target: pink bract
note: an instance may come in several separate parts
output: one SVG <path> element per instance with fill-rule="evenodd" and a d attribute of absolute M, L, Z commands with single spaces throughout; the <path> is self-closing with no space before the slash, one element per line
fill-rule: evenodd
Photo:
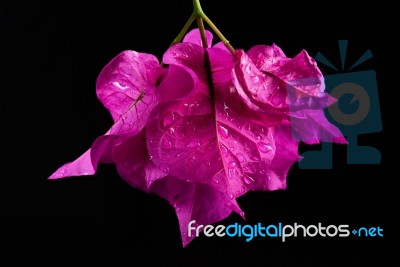
<path fill-rule="evenodd" d="M 98 163 L 115 163 L 120 176 L 134 187 L 147 192 L 155 193 L 164 198 L 174 207 L 179 220 L 183 246 L 187 245 L 193 238 L 188 236 L 187 225 L 193 219 L 199 224 L 211 224 L 224 219 L 233 211 L 244 217 L 236 199 L 251 190 L 274 190 L 286 188 L 286 176 L 291 166 L 300 158 L 297 152 L 299 141 L 312 144 L 322 141 L 346 143 L 339 130 L 326 120 L 323 109 L 332 103 L 332 99 L 325 91 L 323 77 L 314 60 L 303 50 L 294 58 L 287 58 L 277 45 L 253 47 L 247 54 L 241 49 L 233 55 L 220 43 L 212 47 L 212 34 L 207 32 L 209 48 L 205 49 L 201 46 L 201 40 L 198 29 L 187 34 L 183 42 L 170 47 L 163 56 L 163 62 L 168 67 L 162 68 L 154 56 L 132 51 L 125 51 L 112 60 L 101 72 L 97 81 L 97 96 L 114 118 L 114 124 L 106 134 L 96 139 L 91 148 L 76 160 L 59 168 L 49 179 L 55 179 L 71 176 L 95 174 Z M 212 72 L 207 71 L 207 61 Z"/>

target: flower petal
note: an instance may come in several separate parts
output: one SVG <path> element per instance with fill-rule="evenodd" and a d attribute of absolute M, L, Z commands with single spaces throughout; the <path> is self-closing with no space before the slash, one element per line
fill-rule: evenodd
<path fill-rule="evenodd" d="M 103 69 L 97 79 L 96 90 L 98 98 L 110 112 L 115 122 L 119 120 L 121 116 L 125 114 L 130 110 L 133 103 L 144 97 L 153 96 L 156 86 L 156 82 L 160 77 L 164 71 L 159 65 L 159 63 L 155 56 L 148 54 L 131 51 L 124 51 L 108 63 Z M 135 105 L 138 110 L 138 114 L 144 113 L 149 106 L 143 105 Z M 138 128 L 143 128 L 138 116 Z"/>
<path fill-rule="evenodd" d="M 280 125 L 276 126 L 274 130 L 275 144 L 276 149 L 274 157 L 269 167 L 264 169 L 260 172 L 254 175 L 254 182 L 251 189 L 256 190 L 271 191 L 286 188 L 286 179 L 288 172 L 292 165 L 296 162 L 301 158 L 298 154 L 298 142 L 294 140 L 292 133 L 292 129 L 290 123 L 286 121 Z"/>
<path fill-rule="evenodd" d="M 57 179 L 66 177 L 88 175 L 92 175 L 96 172 L 98 163 L 101 162 L 107 163 L 111 162 L 111 151 L 114 146 L 123 140 L 121 137 L 113 135 L 105 135 L 96 139 L 93 146 L 77 159 L 74 161 L 66 164 L 61 167 L 54 173 L 48 179 Z"/>
<path fill-rule="evenodd" d="M 258 69 L 265 71 L 270 71 L 278 68 L 288 61 L 290 60 L 284 53 L 277 45 L 273 44 L 272 46 L 262 45 L 258 45 L 251 48 L 247 53 L 247 54 Z"/>
<path fill-rule="evenodd" d="M 95 164 L 94 165 L 91 159 L 91 149 L 90 149 L 86 151 L 86 152 L 73 162 L 67 163 L 62 166 L 48 178 L 51 179 L 56 179 L 73 176 L 87 175 L 91 175 L 95 173 L 97 168 L 97 163 Z"/>
<path fill-rule="evenodd" d="M 319 141 L 338 143 L 343 144 L 347 144 L 346 140 L 343 136 L 338 128 L 330 123 L 326 118 L 323 110 L 303 110 L 292 113 L 290 119 L 293 129 L 294 138 L 299 141 L 302 141 L 308 144 L 317 144 L 321 142 Z"/>
<path fill-rule="evenodd" d="M 194 29 L 185 35 L 185 36 L 183 40 L 184 43 L 190 43 L 195 44 L 201 47 L 203 47 L 201 38 L 200 31 L 199 29 Z M 213 37 L 212 33 L 206 30 L 205 32 L 206 34 L 207 43 L 207 47 L 211 47 L 212 43 Z"/>
<path fill-rule="evenodd" d="M 233 75 L 234 88 L 247 106 L 258 113 L 264 113 L 269 114 L 274 122 L 279 123 L 289 117 L 295 134 L 296 140 L 312 144 L 321 141 L 337 142 L 342 143 L 345 141 L 339 130 L 328 122 L 323 113 L 323 109 L 331 102 L 330 96 L 324 92 L 325 87 L 323 77 L 314 60 L 304 51 L 292 59 L 283 58 L 284 55 L 276 48 L 271 48 L 259 47 L 253 50 L 252 55 L 262 70 L 259 70 L 249 57 L 242 51 L 237 51 L 237 61 Z M 255 53 L 260 50 L 264 51 L 262 55 L 257 57 Z M 283 63 L 278 64 L 280 59 Z"/>
<path fill-rule="evenodd" d="M 155 183 L 152 189 L 153 192 L 165 198 L 174 206 L 179 222 L 183 246 L 185 246 L 195 238 L 195 231 L 188 232 L 188 226 L 191 221 L 195 220 L 197 225 L 208 225 L 222 220 L 229 216 L 233 211 L 243 215 L 236 201 L 228 199 L 226 195 L 219 191 L 211 187 L 206 185 L 188 182 L 172 177 L 168 177 Z"/>
<path fill-rule="evenodd" d="M 160 84 L 157 88 L 156 94 L 160 100 L 160 102 L 164 102 L 182 98 L 192 92 L 192 90 L 194 87 L 195 77 L 181 66 L 173 65 L 168 66 L 168 73 Z"/>
<path fill-rule="evenodd" d="M 169 48 L 166 52 L 163 57 L 163 63 L 168 64 L 181 66 L 190 73 L 196 73 L 196 76 L 200 76 L 199 81 L 205 81 L 206 75 L 205 69 L 203 64 L 204 60 L 204 48 L 192 43 L 179 43 Z"/>
<path fill-rule="evenodd" d="M 113 148 L 112 154 L 112 158 L 117 168 L 119 175 L 129 184 L 134 187 L 144 191 L 148 191 L 153 182 L 167 175 L 156 167 L 151 160 L 147 150 L 145 138 L 145 133 L 144 129 L 141 133 L 126 140 Z"/>
<path fill-rule="evenodd" d="M 119 175 L 129 184 L 134 187 L 142 190 L 147 192 L 147 187 L 145 181 L 145 167 L 146 159 L 148 159 L 145 145 L 143 132 L 137 135 L 126 140 L 113 148 L 112 153 L 112 158 L 117 168 Z"/>
<path fill-rule="evenodd" d="M 286 86 L 284 82 L 275 76 L 260 70 L 256 67 L 248 56 L 241 50 L 236 51 L 236 63 L 233 74 L 233 80 L 235 88 L 245 103 L 253 110 L 257 112 L 264 112 L 268 114 L 279 114 L 283 115 L 288 109 Z"/>
<path fill-rule="evenodd" d="M 124 51 L 112 60 L 101 72 L 97 80 L 97 94 L 100 100 L 111 113 L 115 122 L 111 129 L 103 136 L 98 138 L 90 149 L 75 161 L 64 165 L 55 172 L 49 179 L 53 179 L 71 176 L 95 174 L 99 161 L 108 163 L 112 162 L 111 152 L 114 146 L 128 138 L 128 134 L 132 136 L 136 135 L 144 128 L 150 113 L 153 108 L 158 102 L 155 95 L 156 82 L 164 74 L 164 70 L 160 67 L 156 58 L 152 55 L 130 51 Z"/>

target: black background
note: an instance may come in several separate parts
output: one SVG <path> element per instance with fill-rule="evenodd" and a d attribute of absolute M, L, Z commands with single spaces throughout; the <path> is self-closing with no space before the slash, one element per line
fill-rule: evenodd
<path fill-rule="evenodd" d="M 113 165 L 101 165 L 95 177 L 81 177 L 48 182 L 47 177 L 63 163 L 73 160 L 88 148 L 96 137 L 102 134 L 110 127 L 112 119 L 95 96 L 95 81 L 103 66 L 121 51 L 128 49 L 154 54 L 160 59 L 163 53 L 191 14 L 191 1 L 131 1 L 129 5 L 116 1 L 86 7 L 74 4 L 48 4 L 43 2 L 27 5 L 2 5 L 0 9 L 0 79 L 2 115 L 1 130 L 3 139 L 1 152 L 4 166 L 0 182 L 0 241 L 6 246 L 0 251 L 17 261 L 67 263 L 71 264 L 104 262 L 109 266 L 135 266 L 139 263 L 189 265 L 243 264 L 271 266 L 362 266 L 366 262 L 375 262 L 381 266 L 395 266 L 395 262 L 389 263 L 393 251 L 387 243 L 396 233 L 389 223 L 389 214 L 393 212 L 390 180 L 395 178 L 388 174 L 387 149 L 387 102 L 389 85 L 387 67 L 389 52 L 384 46 L 386 39 L 382 29 L 389 22 L 376 17 L 380 10 L 377 6 L 354 8 L 342 5 L 322 6 L 308 6 L 303 3 L 266 3 L 262 1 L 217 1 L 203 0 L 203 9 L 231 42 L 234 47 L 247 49 L 256 44 L 278 44 L 288 56 L 295 56 L 303 47 L 314 57 L 319 50 L 338 67 L 340 62 L 337 40 L 346 38 L 349 42 L 347 63 L 353 63 L 369 48 L 375 57 L 354 70 L 375 69 L 377 74 L 383 124 L 383 132 L 360 136 L 360 143 L 378 148 L 382 154 L 382 163 L 378 165 L 346 165 L 346 147 L 334 145 L 333 170 L 303 170 L 294 165 L 288 175 L 288 190 L 276 192 L 252 192 L 238 199 L 249 223 L 261 223 L 348 224 L 355 226 L 381 226 L 384 230 L 384 238 L 305 238 L 292 239 L 285 243 L 275 240 L 258 238 L 247 244 L 243 239 L 198 237 L 186 248 L 182 248 L 177 219 L 173 209 L 160 197 L 146 194 L 130 187 L 119 178 Z M 236 215 L 232 215 L 221 224 L 244 222 Z M 325 75 L 333 72 L 320 64 Z"/>

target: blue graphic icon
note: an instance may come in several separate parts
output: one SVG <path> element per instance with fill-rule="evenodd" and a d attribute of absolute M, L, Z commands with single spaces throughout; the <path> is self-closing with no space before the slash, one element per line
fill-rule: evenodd
<path fill-rule="evenodd" d="M 357 143 L 359 134 L 367 134 L 379 132 L 382 130 L 378 91 L 375 71 L 373 70 L 350 72 L 353 68 L 372 58 L 371 50 L 367 50 L 346 72 L 325 76 L 326 91 L 338 100 L 337 102 L 329 107 L 325 112 L 327 119 L 339 128 L 348 141 L 347 150 L 347 164 L 380 164 L 381 160 L 381 154 L 379 150 L 370 146 L 361 146 Z M 298 163 L 301 169 L 332 169 L 332 143 L 322 143 L 322 150 L 309 151 L 302 154 L 303 160 Z M 341 70 L 345 71 L 345 64 L 348 40 L 339 40 L 339 46 L 341 61 Z M 338 70 L 327 58 L 320 53 L 314 58 L 318 61 L 338 72 Z"/>

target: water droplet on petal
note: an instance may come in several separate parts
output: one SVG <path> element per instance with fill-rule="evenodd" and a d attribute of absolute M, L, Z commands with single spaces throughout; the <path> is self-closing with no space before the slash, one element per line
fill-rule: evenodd
<path fill-rule="evenodd" d="M 229 131 L 228 130 L 226 127 L 220 125 L 219 127 L 218 125 L 218 132 L 221 136 L 223 138 L 227 138 L 228 136 Z"/>
<path fill-rule="evenodd" d="M 244 157 L 241 153 L 237 153 L 236 155 L 239 162 L 242 163 L 244 162 Z"/>
<path fill-rule="evenodd" d="M 268 153 L 268 152 L 272 151 L 272 147 L 269 145 L 265 143 L 261 142 L 257 144 L 257 146 L 260 151 L 264 153 Z"/>
<path fill-rule="evenodd" d="M 117 82 L 113 82 L 113 85 L 122 90 L 125 90 L 129 88 L 129 86 L 122 84 L 116 81 Z"/>
<path fill-rule="evenodd" d="M 217 185 L 218 184 L 220 183 L 220 179 L 219 178 L 215 178 L 214 181 Z"/>
<path fill-rule="evenodd" d="M 256 87 L 252 87 L 251 86 L 250 91 L 253 95 L 257 94 L 257 88 Z"/>
<path fill-rule="evenodd" d="M 245 70 L 247 74 L 251 74 L 252 68 L 250 63 L 248 63 L 245 68 Z"/>
<path fill-rule="evenodd" d="M 233 152 L 235 152 L 235 148 L 234 147 L 230 147 L 230 150 Z"/>
<path fill-rule="evenodd" d="M 229 169 L 228 172 L 228 176 L 231 180 L 233 178 L 236 172 L 234 169 Z"/>
<path fill-rule="evenodd" d="M 263 138 L 258 134 L 256 134 L 254 138 L 259 141 Z"/>
<path fill-rule="evenodd" d="M 190 143 L 186 145 L 186 148 L 192 148 L 199 147 L 201 145 L 200 142 L 196 141 L 191 141 Z"/>
<path fill-rule="evenodd" d="M 175 207 L 175 211 L 178 213 L 179 213 L 181 209 L 179 207 Z"/>
<path fill-rule="evenodd" d="M 232 169 L 236 167 L 236 163 L 234 161 L 231 161 L 231 163 L 230 161 L 228 165 L 230 169 L 231 167 Z"/>
<path fill-rule="evenodd" d="M 160 168 L 163 172 L 168 173 L 169 172 L 169 168 L 168 165 L 164 164 L 160 166 Z"/>
<path fill-rule="evenodd" d="M 184 152 L 180 152 L 175 156 L 178 158 L 179 158 L 185 155 L 185 153 Z"/>
<path fill-rule="evenodd" d="M 228 155 L 228 149 L 222 144 L 220 144 L 220 150 L 223 157 L 227 157 Z"/>
<path fill-rule="evenodd" d="M 253 155 L 253 157 L 252 155 L 250 159 L 253 161 L 260 161 L 260 158 L 257 156 Z"/>
<path fill-rule="evenodd" d="M 172 145 L 170 141 L 166 139 L 163 139 L 162 144 L 164 147 L 171 147 Z"/>
<path fill-rule="evenodd" d="M 149 158 L 149 160 L 152 160 L 153 158 L 154 157 L 150 155 Z"/>
<path fill-rule="evenodd" d="M 266 173 L 264 169 L 262 169 L 258 172 L 261 174 L 265 174 Z"/>
<path fill-rule="evenodd" d="M 192 156 L 187 160 L 191 163 L 194 163 L 196 160 L 196 156 L 194 155 Z"/>
<path fill-rule="evenodd" d="M 244 175 L 243 179 L 246 185 L 247 184 L 248 185 L 254 182 L 254 179 L 251 177 L 247 175 Z"/>
<path fill-rule="evenodd" d="M 230 200 L 231 198 L 231 201 L 234 197 L 232 193 L 229 193 L 228 196 Z"/>

